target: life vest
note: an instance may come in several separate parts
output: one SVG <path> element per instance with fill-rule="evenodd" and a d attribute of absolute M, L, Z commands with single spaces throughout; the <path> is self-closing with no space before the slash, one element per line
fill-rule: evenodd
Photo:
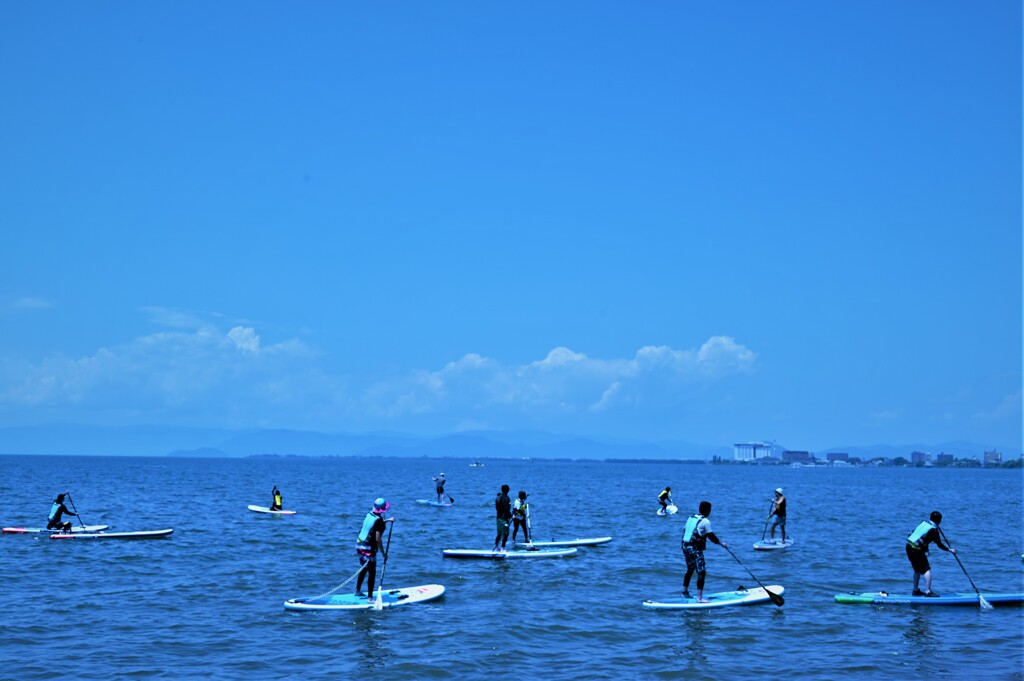
<path fill-rule="evenodd" d="M 282 497 L 280 493 L 276 493 L 278 494 L 274 494 L 274 504 L 279 508 L 283 507 L 282 506 Z"/>
<path fill-rule="evenodd" d="M 696 514 L 687 519 L 682 540 L 684 544 L 694 542 L 694 537 L 698 524 L 705 517 L 700 514 Z M 701 538 L 697 536 L 698 542 Z"/>
<path fill-rule="evenodd" d="M 924 536 L 932 529 L 937 527 L 937 525 L 930 521 L 922 521 L 907 539 L 908 543 L 915 548 L 920 550 L 925 548 Z"/>
<path fill-rule="evenodd" d="M 663 490 L 658 496 L 659 499 L 665 499 L 670 498 L 670 492 L 667 490 Z"/>
<path fill-rule="evenodd" d="M 54 501 L 48 516 L 48 521 L 53 521 L 58 515 L 61 511 L 62 505 Z"/>
<path fill-rule="evenodd" d="M 525 519 L 528 513 L 528 503 L 517 499 L 514 503 L 513 512 L 514 517 L 522 519 Z"/>
<path fill-rule="evenodd" d="M 363 522 L 361 529 L 357 538 L 360 543 L 366 543 L 371 539 L 370 534 L 373 527 L 379 518 L 380 517 L 372 512 L 368 512 Z"/>

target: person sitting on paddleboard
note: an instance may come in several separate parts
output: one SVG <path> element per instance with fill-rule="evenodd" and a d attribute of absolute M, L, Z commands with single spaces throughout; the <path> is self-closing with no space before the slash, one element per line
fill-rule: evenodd
<path fill-rule="evenodd" d="M 273 502 L 271 506 L 270 505 L 270 510 L 282 510 L 283 506 L 282 503 L 282 496 L 280 491 L 275 485 L 272 492 L 273 498 Z"/>
<path fill-rule="evenodd" d="M 942 514 L 934 510 L 930 515 L 929 520 L 921 522 L 907 539 L 906 553 L 914 571 L 912 595 L 934 597 L 939 595 L 931 590 L 932 575 L 928 558 L 928 545 L 933 542 L 941 549 L 956 554 L 956 549 L 943 545 L 938 527 L 942 519 Z M 925 581 L 925 592 L 919 591 L 919 580 L 922 575 Z"/>
<path fill-rule="evenodd" d="M 785 544 L 786 538 L 786 499 L 781 488 L 776 488 L 775 495 L 768 518 L 770 518 L 774 515 L 775 519 L 771 526 L 770 536 L 772 541 L 774 541 L 775 530 L 777 526 L 781 528 L 781 535 L 782 543 Z"/>
<path fill-rule="evenodd" d="M 438 476 L 431 478 L 435 483 L 436 487 L 437 501 L 440 503 L 444 503 L 445 499 L 444 487 L 446 482 L 445 475 L 442 471 Z"/>
<path fill-rule="evenodd" d="M 501 492 L 496 495 L 495 503 L 496 511 L 496 521 L 497 533 L 495 539 L 493 551 L 498 553 L 499 549 L 503 552 L 505 551 L 509 532 L 509 522 L 512 518 L 511 507 L 511 500 L 508 494 L 510 489 L 509 485 L 505 484 L 501 488 Z"/>
<path fill-rule="evenodd" d="M 524 535 L 524 543 L 530 543 L 529 532 L 529 506 L 527 500 L 527 494 L 524 490 L 520 490 L 518 494 L 518 498 L 514 500 L 512 507 L 513 530 L 512 537 L 514 543 L 520 528 L 522 528 Z"/>
<path fill-rule="evenodd" d="M 667 485 L 658 496 L 658 500 L 661 506 L 662 513 L 667 515 L 667 506 L 672 504 L 671 491 L 671 487 Z"/>
<path fill-rule="evenodd" d="M 704 556 L 707 539 L 726 548 L 727 544 L 719 540 L 711 530 L 709 518 L 712 507 L 711 503 L 707 501 L 701 501 L 699 505 L 699 512 L 688 519 L 684 531 L 682 539 L 682 548 L 687 566 L 687 570 L 684 577 L 684 589 L 682 595 L 689 598 L 690 594 L 688 589 L 693 573 L 697 572 L 697 603 L 704 603 L 709 602 L 702 597 L 706 574 L 706 566 Z"/>
<path fill-rule="evenodd" d="M 67 509 L 64 504 L 65 494 L 62 493 L 57 495 L 48 516 L 47 529 L 59 529 L 64 532 L 69 532 L 73 524 L 68 521 L 62 521 L 62 515 L 67 514 L 71 516 L 77 516 L 77 514 Z"/>
<path fill-rule="evenodd" d="M 357 597 L 367 596 L 369 601 L 374 601 L 374 591 L 376 580 L 376 556 L 382 545 L 382 537 L 387 523 L 395 521 L 395 517 L 383 518 L 384 513 L 390 508 L 390 504 L 383 498 L 377 498 L 374 502 L 373 507 L 364 518 L 361 529 L 357 538 L 356 551 L 362 569 L 358 574 L 355 593 Z M 364 576 L 368 579 L 368 591 L 365 595 L 361 590 Z"/>

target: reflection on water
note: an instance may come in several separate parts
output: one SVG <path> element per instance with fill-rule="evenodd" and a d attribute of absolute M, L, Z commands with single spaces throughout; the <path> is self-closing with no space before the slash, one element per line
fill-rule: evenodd
<path fill-rule="evenodd" d="M 392 653 L 388 645 L 387 633 L 383 624 L 384 611 L 380 612 L 368 610 L 357 612 L 352 628 L 361 644 L 355 647 L 361 660 L 360 668 L 366 670 L 382 670 L 386 669 Z"/>

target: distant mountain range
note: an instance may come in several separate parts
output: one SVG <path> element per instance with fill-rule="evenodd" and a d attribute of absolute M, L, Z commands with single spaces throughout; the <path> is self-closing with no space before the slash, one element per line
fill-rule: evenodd
<path fill-rule="evenodd" d="M 483 458 L 647 459 L 710 459 L 715 456 L 732 459 L 733 445 L 704 445 L 681 441 L 640 441 L 624 439 L 589 437 L 534 431 L 474 431 L 431 437 L 386 432 L 361 434 L 316 432 L 281 429 L 257 429 L 239 430 L 152 426 L 112 427 L 55 424 L 37 426 L 0 428 L 0 454 L 150 456 L 241 457 L 260 455 L 299 456 L 377 456 Z M 912 451 L 953 454 L 959 458 L 979 458 L 990 446 L 963 441 L 932 444 L 846 446 L 811 452 L 822 458 L 829 452 L 843 452 L 861 458 L 909 456 Z M 1006 458 L 1020 455 L 1020 451 L 1010 448 L 998 448 Z"/>

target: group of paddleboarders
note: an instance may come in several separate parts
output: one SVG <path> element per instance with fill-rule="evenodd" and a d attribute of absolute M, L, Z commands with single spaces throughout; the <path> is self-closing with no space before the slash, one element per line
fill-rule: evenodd
<path fill-rule="evenodd" d="M 517 540 L 518 532 L 522 528 L 525 543 L 530 543 L 530 518 L 529 505 L 527 501 L 528 494 L 524 490 L 520 490 L 514 502 L 509 497 L 510 488 L 508 484 L 503 484 L 500 492 L 496 494 L 495 500 L 496 516 L 496 533 L 493 552 L 505 552 L 509 533 L 510 522 L 512 526 L 512 537 L 514 544 Z"/>

